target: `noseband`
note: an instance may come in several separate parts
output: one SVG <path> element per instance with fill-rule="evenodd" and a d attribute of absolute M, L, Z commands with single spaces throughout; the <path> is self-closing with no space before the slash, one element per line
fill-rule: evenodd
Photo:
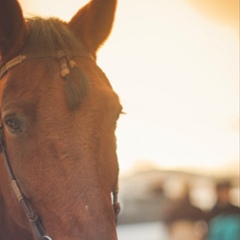
<path fill-rule="evenodd" d="M 33 232 L 36 239 L 41 240 L 52 240 L 52 238 L 46 235 L 45 231 L 42 225 L 40 218 L 31 208 L 27 199 L 24 195 L 18 182 L 15 176 L 10 163 L 6 149 L 6 144 L 4 136 L 3 126 L 4 125 L 0 124 L 0 147 L 2 151 L 4 162 L 13 190 L 29 221 Z M 61 69 L 61 75 L 64 79 L 68 80 L 71 72 L 71 68 L 74 68 L 77 64 L 62 52 L 58 52 L 56 56 L 50 56 L 59 60 Z M 41 58 L 42 56 L 38 57 L 34 57 L 30 58 L 25 55 L 20 55 L 5 63 L 0 69 L 0 79 L 12 68 L 17 65 L 27 60 L 34 58 Z M 115 215 L 115 219 L 117 222 L 117 217 L 120 211 L 120 205 L 118 201 L 118 187 L 112 191 L 113 207 Z M 79 57 L 87 57 L 93 60 L 93 58 L 90 54 L 86 54 Z"/>

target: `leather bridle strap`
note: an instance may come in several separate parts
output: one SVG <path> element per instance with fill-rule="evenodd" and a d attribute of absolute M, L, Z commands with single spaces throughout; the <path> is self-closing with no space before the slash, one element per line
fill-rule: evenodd
<path fill-rule="evenodd" d="M 113 202 L 113 207 L 115 215 L 115 222 L 117 225 L 117 222 L 118 216 L 121 210 L 120 202 L 118 200 L 118 189 L 113 191 L 112 190 Z"/>
<path fill-rule="evenodd" d="M 36 238 L 36 239 L 43 240 L 52 240 L 52 238 L 46 235 L 43 227 L 40 220 L 39 216 L 32 211 L 28 204 L 27 200 L 22 191 L 14 174 L 9 160 L 8 155 L 6 150 L 5 141 L 3 130 L 3 126 L 1 124 L 0 127 L 0 147 L 3 155 L 4 161 L 5 166 L 7 170 L 8 176 L 11 182 L 11 185 L 15 194 L 23 209 L 30 223 L 30 225 L 34 234 Z M 118 190 L 114 190 L 113 192 L 112 190 L 113 202 L 113 207 L 115 215 L 115 221 L 117 224 L 117 218 L 121 208 L 120 209 L 120 204 L 118 200 Z"/>
<path fill-rule="evenodd" d="M 12 169 L 6 150 L 5 146 L 5 142 L 2 125 L 0 125 L 0 145 L 2 152 L 4 160 L 5 167 L 6 167 L 9 178 L 11 182 L 11 185 L 17 198 L 21 205 L 30 223 L 30 225 L 34 234 L 36 238 L 36 239 L 43 240 L 53 240 L 48 236 L 46 235 L 44 229 L 38 216 L 38 215 L 33 212 L 29 206 L 27 202 L 26 198 L 20 188 Z"/>
<path fill-rule="evenodd" d="M 35 56 L 27 56 L 23 54 L 22 54 L 15 57 L 4 64 L 2 65 L 0 65 L 0 79 L 13 67 L 25 61 L 30 59 L 43 58 L 47 57 L 43 55 Z M 57 54 L 46 56 L 49 57 L 55 58 L 61 60 L 61 58 L 66 57 L 68 54 L 69 53 L 62 51 L 57 51 Z M 85 52 L 83 53 L 74 55 L 71 57 L 84 57 L 95 61 L 94 57 L 89 53 Z M 63 68 L 61 72 L 62 77 L 65 77 L 69 72 L 65 69 L 66 65 L 65 66 L 61 66 L 61 68 Z M 74 61 L 70 61 L 71 68 L 72 67 L 76 66 Z M 69 54 L 69 55 L 73 55 L 71 54 Z M 73 65 L 74 63 L 74 66 Z"/>
<path fill-rule="evenodd" d="M 25 60 L 26 59 L 26 55 L 20 55 L 16 57 L 7 62 L 7 63 L 0 68 L 0 79 L 7 73 L 9 69 L 19 64 Z"/>
<path fill-rule="evenodd" d="M 41 240 L 51 240 L 53 239 L 46 235 L 43 227 L 40 220 L 39 216 L 34 213 L 30 207 L 25 196 L 24 195 L 14 174 L 10 163 L 6 149 L 3 127 L 0 123 L 0 146 L 3 155 L 4 161 L 12 187 L 16 196 L 22 207 L 30 223 L 31 227 L 36 239 Z M 66 80 L 70 77 L 71 68 L 74 68 L 77 64 L 68 57 L 66 57 L 65 53 L 60 51 L 54 56 L 47 56 L 52 57 L 58 59 L 60 63 L 61 72 L 61 76 Z M 0 67 L 0 79 L 13 67 L 29 59 L 42 57 L 43 56 L 29 57 L 25 55 L 19 55 L 6 63 Z M 112 191 L 113 201 L 113 206 L 115 214 L 115 219 L 117 222 L 117 217 L 120 211 L 120 205 L 118 201 L 118 190 L 117 188 Z M 91 54 L 85 54 L 81 55 L 75 55 L 81 57 L 86 57 L 90 59 L 94 60 Z"/>
<path fill-rule="evenodd" d="M 3 129 L 3 125 L 0 125 L 0 148 L 1 148 L 4 160 L 5 166 L 7 170 L 8 175 L 11 182 L 11 185 L 17 198 L 23 209 L 26 215 L 36 239 L 41 240 L 51 240 L 53 239 L 46 235 L 43 227 L 40 220 L 39 216 L 32 211 L 28 203 L 26 198 L 23 193 L 16 178 L 14 174 L 7 154 Z M 12 68 L 17 65 L 29 59 L 26 55 L 20 55 L 12 59 L 0 67 L 0 79 Z M 61 64 L 61 69 L 64 73 L 65 72 L 67 67 L 63 64 Z M 58 53 L 57 56 L 52 56 L 55 58 L 59 58 L 61 57 Z M 39 57 L 34 57 L 37 58 Z"/>

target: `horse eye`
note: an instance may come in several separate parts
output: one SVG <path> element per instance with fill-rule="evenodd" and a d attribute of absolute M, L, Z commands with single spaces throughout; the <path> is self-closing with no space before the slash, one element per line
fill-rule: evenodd
<path fill-rule="evenodd" d="M 10 131 L 14 132 L 18 132 L 22 130 L 22 126 L 20 121 L 18 119 L 14 118 L 9 118 L 5 120 L 5 124 L 6 124 Z"/>

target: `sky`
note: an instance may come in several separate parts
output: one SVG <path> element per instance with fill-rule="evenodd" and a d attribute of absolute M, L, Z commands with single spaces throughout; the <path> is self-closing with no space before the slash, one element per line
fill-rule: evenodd
<path fill-rule="evenodd" d="M 152 164 L 165 168 L 174 168 L 211 173 L 237 173 L 239 164 L 239 61 L 238 0 L 119 0 L 114 27 L 111 36 L 99 52 L 98 57 L 98 64 L 108 76 L 115 90 L 119 95 L 126 114 L 122 116 L 118 123 L 117 135 L 118 143 L 118 153 L 121 173 L 128 171 L 141 162 Z M 83 0 L 20 0 L 26 16 L 55 16 L 67 21 L 84 4 L 88 2 Z"/>

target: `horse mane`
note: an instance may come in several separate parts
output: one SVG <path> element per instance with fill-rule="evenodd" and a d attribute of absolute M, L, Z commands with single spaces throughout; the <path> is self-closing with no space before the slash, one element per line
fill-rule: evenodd
<path fill-rule="evenodd" d="M 54 18 L 50 18 L 46 19 L 35 17 L 36 18 L 27 19 L 30 31 L 26 44 L 23 50 L 24 54 L 31 58 L 38 57 L 48 57 L 57 56 L 58 51 L 64 52 L 65 56 L 89 56 L 85 48 L 75 35 L 73 31 L 69 28 L 68 24 L 58 19 Z M 78 67 L 74 67 L 71 71 L 71 77 L 64 80 L 66 85 L 65 88 L 65 93 L 67 101 L 67 105 L 69 109 L 73 111 L 78 108 L 83 98 L 87 94 L 89 87 L 89 82 L 82 71 Z"/>
<path fill-rule="evenodd" d="M 75 53 L 82 51 L 86 51 L 81 43 L 74 34 L 68 26 L 68 24 L 56 18 L 49 18 L 45 19 L 37 17 L 33 17 L 35 18 L 26 19 L 30 29 L 30 33 L 24 50 L 26 54 L 33 56 L 44 55 L 42 56 L 51 55 L 56 55 L 56 51 L 60 51 L 62 50 L 71 53 Z"/>

